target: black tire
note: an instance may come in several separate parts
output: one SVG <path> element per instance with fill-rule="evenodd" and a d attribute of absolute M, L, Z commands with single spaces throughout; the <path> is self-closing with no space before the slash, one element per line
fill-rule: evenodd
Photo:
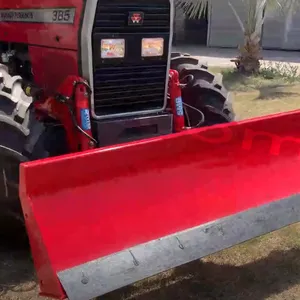
<path fill-rule="evenodd" d="M 9 218 L 17 219 L 23 222 L 23 217 L 19 197 L 19 166 L 21 162 L 47 157 L 48 153 L 45 149 L 43 140 L 45 132 L 44 126 L 36 120 L 31 108 L 28 109 L 24 118 L 20 119 L 14 115 L 16 104 L 10 100 L 10 96 L 17 94 L 21 97 L 26 97 L 25 93 L 20 88 L 20 84 L 9 89 L 5 86 L 2 78 L 2 85 L 0 85 L 0 173 L 0 219 L 2 220 Z M 6 72 L 6 81 L 9 76 Z M 19 89 L 17 93 L 15 89 Z"/>
<path fill-rule="evenodd" d="M 28 239 L 25 227 L 23 214 L 19 197 L 19 165 L 23 162 L 40 158 L 47 157 L 47 153 L 44 149 L 43 144 L 44 128 L 35 119 L 30 116 L 30 121 L 27 128 L 22 127 L 3 111 L 3 100 L 0 96 L 0 171 L 1 169 L 0 178 L 0 238 L 4 247 L 11 249 L 21 249 L 28 247 Z"/>
<path fill-rule="evenodd" d="M 1 170 L 0 179 L 0 205 L 6 207 L 6 209 L 0 209 L 0 211 L 9 214 L 19 216 L 20 210 L 20 205 L 18 192 L 19 184 L 19 164 L 26 161 L 47 157 L 48 155 L 44 148 L 43 138 L 44 136 L 44 129 L 42 125 L 33 120 L 30 125 L 32 125 L 28 128 L 30 134 L 34 131 L 39 135 L 34 137 L 33 134 L 25 135 L 23 130 L 16 123 L 6 123 L 7 117 L 0 112 L 0 166 Z M 32 140 L 37 137 L 36 141 Z M 6 120 L 3 120 L 3 115 Z"/>
<path fill-rule="evenodd" d="M 182 95 L 186 116 L 186 125 L 192 127 L 207 126 L 234 121 L 235 117 L 232 106 L 230 93 L 226 89 L 223 84 L 223 79 L 221 74 L 214 74 L 209 71 L 207 65 L 203 63 L 196 57 L 190 56 L 189 54 L 173 53 L 171 56 L 171 69 L 176 69 L 179 73 L 180 81 L 184 86 L 182 90 Z"/>

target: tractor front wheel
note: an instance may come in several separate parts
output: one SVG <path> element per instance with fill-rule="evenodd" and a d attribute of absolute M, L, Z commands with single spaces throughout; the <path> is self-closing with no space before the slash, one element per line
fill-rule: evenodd
<path fill-rule="evenodd" d="M 182 92 L 182 96 L 185 114 L 186 126 L 191 127 L 209 126 L 217 124 L 230 122 L 234 121 L 235 117 L 232 105 L 232 99 L 231 95 L 224 86 L 223 82 L 223 78 L 221 74 L 217 74 L 215 75 L 209 71 L 207 65 L 201 62 L 199 58 L 188 55 L 190 54 L 173 53 L 171 60 L 171 69 L 178 70 L 181 83 L 183 85 Z"/>

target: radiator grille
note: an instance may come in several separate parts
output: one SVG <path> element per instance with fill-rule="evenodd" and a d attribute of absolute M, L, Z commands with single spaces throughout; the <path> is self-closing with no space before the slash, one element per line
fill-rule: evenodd
<path fill-rule="evenodd" d="M 169 3 L 160 1 L 152 4 L 143 4 L 143 1 L 139 2 L 124 4 L 123 1 L 110 2 L 106 0 L 102 1 L 100 0 L 96 13 L 95 26 L 95 32 L 106 33 L 168 33 L 170 29 L 170 10 Z M 128 11 L 140 11 L 144 12 L 144 18 L 143 25 L 139 27 L 137 26 L 127 26 L 128 20 Z"/>
<path fill-rule="evenodd" d="M 99 1 L 94 23 L 93 36 L 94 82 L 94 109 L 97 116 L 112 115 L 110 114 L 137 113 L 140 111 L 159 110 L 163 108 L 165 100 L 165 91 L 166 75 L 168 64 L 168 51 L 170 27 L 170 5 L 168 1 L 156 0 L 149 5 L 149 1 L 145 2 L 141 0 L 134 2 L 127 3 L 123 1 L 103 0 L 105 1 Z M 126 45 L 125 59 L 102 60 L 100 56 L 100 44 L 102 38 L 124 38 Z M 148 58 L 142 59 L 141 54 L 141 40 L 148 37 L 162 37 L 165 39 L 164 52 L 164 56 L 160 58 Z M 139 26 L 130 26 L 128 23 L 129 12 L 144 12 L 144 18 L 143 25 Z"/>

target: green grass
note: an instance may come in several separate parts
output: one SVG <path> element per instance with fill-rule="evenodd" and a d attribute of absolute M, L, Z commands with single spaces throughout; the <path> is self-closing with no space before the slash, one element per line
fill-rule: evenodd
<path fill-rule="evenodd" d="M 234 96 L 234 103 L 233 105 L 239 119 L 245 119 L 298 109 L 300 108 L 300 77 L 291 71 L 290 73 L 280 71 L 273 71 L 267 79 L 265 72 L 270 69 L 264 69 L 261 74 L 254 76 L 246 76 L 239 73 L 233 68 L 221 68 L 213 67 L 209 70 L 214 73 L 221 73 L 223 76 L 223 81 L 225 86 Z"/>
<path fill-rule="evenodd" d="M 223 80 L 224 84 L 228 90 L 233 91 L 251 91 L 263 88 L 270 87 L 283 87 L 295 85 L 300 83 L 300 79 L 299 70 L 294 66 L 287 64 L 276 63 L 266 64 L 262 66 L 259 74 L 251 76 L 247 76 L 240 73 L 234 68 L 226 68 L 212 67 L 208 69 L 214 73 L 221 73 L 223 76 Z"/>

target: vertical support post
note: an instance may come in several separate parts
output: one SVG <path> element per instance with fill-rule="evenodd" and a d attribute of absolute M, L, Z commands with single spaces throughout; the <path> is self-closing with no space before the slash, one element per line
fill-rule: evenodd
<path fill-rule="evenodd" d="M 173 129 L 175 132 L 179 132 L 183 130 L 184 130 L 185 126 L 184 113 L 182 100 L 181 93 L 181 89 L 179 79 L 179 75 L 177 71 L 175 70 L 170 70 L 169 75 L 169 86 L 170 102 L 170 106 L 172 110 L 173 116 Z"/>

